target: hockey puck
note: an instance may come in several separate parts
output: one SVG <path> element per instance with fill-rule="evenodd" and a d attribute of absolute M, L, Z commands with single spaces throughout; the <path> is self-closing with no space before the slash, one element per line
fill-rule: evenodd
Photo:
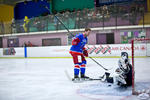
<path fill-rule="evenodd" d="M 107 86 L 110 87 L 112 85 L 110 84 Z"/>

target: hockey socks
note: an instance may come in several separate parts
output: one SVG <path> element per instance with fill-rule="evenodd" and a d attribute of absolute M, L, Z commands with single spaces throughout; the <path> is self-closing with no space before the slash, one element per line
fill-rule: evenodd
<path fill-rule="evenodd" d="M 79 75 L 80 68 L 79 64 L 76 64 L 74 67 L 74 75 L 77 76 Z M 74 76 L 74 78 L 75 78 L 75 77 Z"/>
<path fill-rule="evenodd" d="M 85 74 L 85 65 L 81 65 L 80 69 L 81 73 L 81 74 Z"/>
<path fill-rule="evenodd" d="M 74 75 L 77 75 L 78 77 L 79 73 L 79 69 L 75 68 L 74 69 Z"/>

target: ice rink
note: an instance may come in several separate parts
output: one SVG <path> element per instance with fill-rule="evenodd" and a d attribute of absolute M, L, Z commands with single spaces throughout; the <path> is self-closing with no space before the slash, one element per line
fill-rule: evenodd
<path fill-rule="evenodd" d="M 66 74 L 66 72 L 68 73 L 70 77 L 73 77 L 73 62 L 71 58 L 57 58 L 53 59 L 49 58 L 51 59 L 0 59 L 0 100 L 138 100 L 136 97 L 131 95 L 131 87 L 129 87 L 125 89 L 121 89 L 113 85 L 109 86 L 110 83 L 104 83 L 100 81 L 89 81 L 78 83 L 74 83 L 70 81 Z M 138 75 L 142 74 L 143 76 L 146 75 L 148 76 L 144 79 L 150 82 L 150 77 L 149 79 L 150 73 L 150 66 L 150 58 L 137 58 L 136 60 L 136 64 L 139 70 L 137 71 Z M 105 71 L 101 67 L 91 60 L 92 59 L 87 58 L 87 64 L 86 75 L 91 77 L 93 78 L 97 78 L 102 75 L 103 75 Z M 107 68 L 112 68 L 109 72 L 113 72 L 118 65 L 118 59 L 120 58 L 93 58 L 97 61 L 102 65 Z M 149 72 L 149 73 L 142 72 L 140 69 L 145 69 L 145 71 Z M 139 77 L 143 79 L 145 77 Z"/>

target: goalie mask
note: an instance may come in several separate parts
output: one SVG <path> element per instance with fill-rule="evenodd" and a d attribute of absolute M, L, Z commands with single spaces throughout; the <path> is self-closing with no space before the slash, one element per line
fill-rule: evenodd
<path fill-rule="evenodd" d="M 125 60 L 126 59 L 128 59 L 128 53 L 126 52 L 121 52 L 121 58 Z"/>

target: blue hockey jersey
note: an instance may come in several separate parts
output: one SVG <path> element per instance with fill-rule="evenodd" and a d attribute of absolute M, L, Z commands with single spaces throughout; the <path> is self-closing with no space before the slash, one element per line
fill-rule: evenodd
<path fill-rule="evenodd" d="M 86 37 L 81 33 L 77 34 L 73 39 L 73 40 L 78 38 L 80 40 L 78 44 L 76 45 L 72 45 L 70 49 L 70 51 L 79 52 L 79 53 L 83 53 L 83 49 L 85 45 L 86 43 L 87 45 L 87 39 L 88 41 L 87 37 Z"/>

